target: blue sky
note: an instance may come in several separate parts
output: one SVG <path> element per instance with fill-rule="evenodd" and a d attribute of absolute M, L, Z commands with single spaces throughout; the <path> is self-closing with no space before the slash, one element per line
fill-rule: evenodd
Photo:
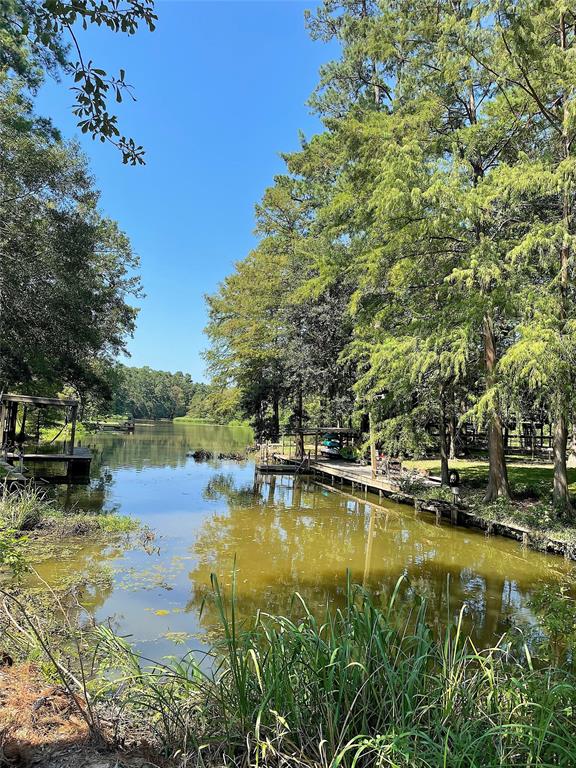
<path fill-rule="evenodd" d="M 203 295 L 212 290 L 255 243 L 253 205 L 283 166 L 278 153 L 298 148 L 298 130 L 309 135 L 322 127 L 305 103 L 316 84 L 319 66 L 333 55 L 329 46 L 309 39 L 304 24 L 304 11 L 315 3 L 296 0 L 190 2 L 161 0 L 157 3 L 158 25 L 154 34 L 143 30 L 131 38 L 102 30 L 90 30 L 80 36 L 84 56 L 111 73 L 124 68 L 137 96 L 137 102 L 120 105 L 121 129 L 146 147 L 147 165 L 141 169 L 124 166 L 115 148 L 81 137 L 101 195 L 101 208 L 126 230 L 141 261 L 141 273 L 146 298 L 142 301 L 136 334 L 129 344 L 132 364 L 187 372 L 200 379 L 205 370 L 200 352 L 208 344 L 202 332 L 206 319 Z M 38 97 L 38 112 L 50 115 L 66 137 L 78 136 L 71 111 L 70 82 L 47 82 Z"/>

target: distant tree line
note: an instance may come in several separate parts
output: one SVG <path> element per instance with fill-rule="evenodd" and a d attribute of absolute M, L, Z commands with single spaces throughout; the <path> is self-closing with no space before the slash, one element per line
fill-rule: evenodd
<path fill-rule="evenodd" d="M 174 373 L 152 369 L 148 366 L 134 367 L 116 363 L 106 370 L 107 392 L 103 398 L 94 398 L 86 400 L 86 419 L 107 414 L 125 415 L 140 419 L 172 419 L 184 416 L 219 423 L 227 423 L 238 418 L 235 393 L 222 391 L 212 385 L 193 381 L 191 374 L 179 372 Z"/>
<path fill-rule="evenodd" d="M 324 66 L 312 102 L 325 128 L 285 158 L 286 168 L 255 209 L 260 241 L 208 299 L 210 348 L 205 355 L 215 384 L 237 390 L 239 406 L 260 431 L 276 433 L 281 423 L 365 421 L 370 413 L 379 442 L 391 451 L 422 453 L 434 432 L 441 451 L 443 478 L 447 477 L 450 435 L 468 422 L 487 432 L 489 471 L 486 500 L 509 496 L 503 433 L 512 422 L 533 418 L 551 425 L 554 468 L 553 496 L 557 506 L 568 510 L 567 441 L 576 416 L 576 273 L 576 156 L 573 151 L 576 134 L 576 12 L 556 0 L 511 2 L 376 2 L 372 0 L 326 0 L 307 19 L 313 38 L 339 43 L 340 57 Z"/>
<path fill-rule="evenodd" d="M 123 365 L 117 365 L 110 380 L 112 392 L 107 405 L 109 412 L 116 414 L 125 414 L 144 419 L 170 419 L 187 414 L 193 400 L 198 398 L 206 385 L 194 382 L 189 374 L 180 372 L 172 373 L 153 369 L 149 367 L 130 367 Z"/>

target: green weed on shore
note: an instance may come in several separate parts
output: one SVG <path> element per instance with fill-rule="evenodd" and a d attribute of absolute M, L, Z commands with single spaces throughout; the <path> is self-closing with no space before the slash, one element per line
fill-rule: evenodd
<path fill-rule="evenodd" d="M 385 607 L 379 608 L 363 590 L 348 585 L 346 607 L 339 611 L 327 609 L 322 621 L 316 618 L 297 594 L 295 598 L 295 618 L 258 613 L 250 626 L 238 623 L 234 592 L 228 601 L 214 578 L 212 596 L 219 613 L 223 638 L 210 655 L 210 665 L 191 656 L 148 666 L 124 640 L 102 626 L 96 630 L 102 669 L 117 671 L 114 680 L 100 676 L 96 684 L 97 699 L 119 703 L 126 716 L 152 725 L 166 752 L 181 759 L 182 764 L 221 765 L 387 766 L 401 768 L 528 766 L 576 766 L 576 744 L 573 737 L 573 720 L 576 704 L 576 681 L 571 666 L 550 665 L 544 658 L 534 660 L 526 646 L 513 652 L 505 639 L 494 648 L 479 650 L 462 634 L 461 619 L 439 636 L 428 627 L 424 601 L 400 619 L 395 593 Z"/>
<path fill-rule="evenodd" d="M 60 539 L 72 536 L 79 536 L 125 534 L 138 530 L 140 523 L 135 519 L 113 513 L 89 513 L 78 510 L 67 511 L 60 508 L 53 500 L 48 497 L 46 489 L 32 483 L 10 490 L 5 484 L 0 490 L 0 570 L 18 576 L 27 570 L 26 555 L 26 548 L 29 542 L 42 536 L 51 536 Z"/>

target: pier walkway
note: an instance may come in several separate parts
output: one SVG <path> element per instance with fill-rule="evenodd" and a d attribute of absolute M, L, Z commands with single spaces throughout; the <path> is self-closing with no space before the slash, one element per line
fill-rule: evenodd
<path fill-rule="evenodd" d="M 279 452 L 272 452 L 272 458 L 282 466 L 290 466 L 302 473 L 324 476 L 332 485 L 348 483 L 361 488 L 366 492 L 370 491 L 376 493 L 380 496 L 393 494 L 406 496 L 407 501 L 413 502 L 413 497 L 402 492 L 401 474 L 389 477 L 378 474 L 374 477 L 371 466 L 358 464 L 340 459 L 331 459 L 320 457 L 303 459 Z M 439 484 L 436 479 L 422 476 L 421 480 L 424 485 L 435 487 Z"/>

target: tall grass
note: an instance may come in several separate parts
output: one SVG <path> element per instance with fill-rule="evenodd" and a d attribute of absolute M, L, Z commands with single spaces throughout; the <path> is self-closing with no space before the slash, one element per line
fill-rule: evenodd
<path fill-rule="evenodd" d="M 0 524 L 9 528 L 19 531 L 30 531 L 36 528 L 42 519 L 54 512 L 54 505 L 46 496 L 46 491 L 30 483 L 9 492 L 6 485 L 0 490 Z"/>
<path fill-rule="evenodd" d="M 0 486 L 0 536 L 3 531 L 11 531 L 16 534 L 33 532 L 41 529 L 45 532 L 61 536 L 86 535 L 101 532 L 113 534 L 124 534 L 138 530 L 140 524 L 135 519 L 117 514 L 97 511 L 85 511 L 75 508 L 66 510 L 58 506 L 53 499 L 49 498 L 47 488 L 31 482 L 9 490 L 7 485 Z"/>
<path fill-rule="evenodd" d="M 576 705 L 576 681 L 570 671 L 534 664 L 527 649 L 517 658 L 508 653 L 504 645 L 480 652 L 461 632 L 461 620 L 438 638 L 428 628 L 424 602 L 399 623 L 395 592 L 385 609 L 379 609 L 363 591 L 348 584 L 346 607 L 337 611 L 327 610 L 321 622 L 310 612 L 302 599 L 296 595 L 298 619 L 259 613 L 250 627 L 238 623 L 234 590 L 228 601 L 214 578 L 212 597 L 219 612 L 224 638 L 214 650 L 210 669 L 190 656 L 181 661 L 146 667 L 128 645 L 105 628 L 97 629 L 100 656 L 108 671 L 114 666 L 118 674 L 113 682 L 100 682 L 100 697 L 118 696 L 131 715 L 151 721 L 169 752 L 208 764 L 350 766 L 391 766 L 416 768 L 510 766 L 575 766 L 574 714 Z"/>

